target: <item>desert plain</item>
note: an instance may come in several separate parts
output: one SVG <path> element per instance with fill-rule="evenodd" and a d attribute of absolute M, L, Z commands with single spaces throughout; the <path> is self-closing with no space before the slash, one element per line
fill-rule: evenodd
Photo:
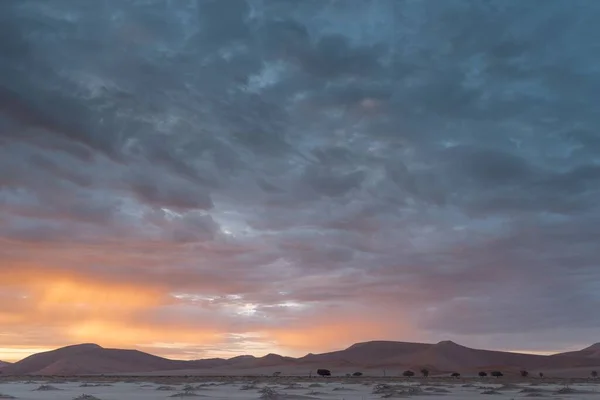
<path fill-rule="evenodd" d="M 600 382 L 592 379 L 560 379 L 470 378 L 460 379 L 438 378 L 381 378 L 371 377 L 349 378 L 333 377 L 329 378 L 277 377 L 137 377 L 72 378 L 64 380 L 55 378 L 31 380 L 5 377 L 0 382 L 0 399 L 43 400 L 138 400 L 166 400 L 174 398 L 199 398 L 220 400 L 237 399 L 305 400 L 312 399 L 339 400 L 394 398 L 419 398 L 455 400 L 487 398 L 498 399 L 515 399 L 537 397 L 556 400 L 565 399 L 600 399 Z"/>

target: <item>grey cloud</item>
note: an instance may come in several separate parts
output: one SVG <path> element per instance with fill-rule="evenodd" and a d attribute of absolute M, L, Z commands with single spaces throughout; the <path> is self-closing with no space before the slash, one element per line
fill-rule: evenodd
<path fill-rule="evenodd" d="M 155 207 L 162 207 L 173 208 L 177 210 L 196 209 L 210 209 L 213 204 L 210 195 L 206 189 L 191 182 L 173 177 L 174 178 L 160 180 L 150 175 L 145 175 L 141 176 L 134 176 L 130 184 L 130 187 L 134 195 L 142 202 Z"/>
<path fill-rule="evenodd" d="M 354 188 L 358 188 L 364 177 L 363 171 L 358 171 L 343 173 L 336 173 L 332 170 L 328 168 L 318 167 L 309 168 L 305 172 L 305 179 L 309 186 L 318 193 L 331 197 L 344 195 Z"/>
<path fill-rule="evenodd" d="M 220 292 L 212 295 L 238 294 L 257 304 L 263 314 L 283 312 L 272 306 L 281 300 L 304 302 L 317 310 L 335 303 L 365 304 L 391 313 L 400 303 L 415 311 L 410 322 L 432 335 L 504 332 L 504 344 L 516 343 L 511 334 L 521 328 L 532 344 L 538 332 L 555 324 L 571 324 L 582 332 L 598 328 L 584 318 L 597 303 L 592 290 L 599 281 L 594 241 L 597 236 L 600 142 L 596 109 L 600 84 L 595 47 L 598 2 L 581 0 L 568 7 L 558 0 L 541 4 L 502 0 L 482 3 L 452 0 L 438 4 L 422 1 L 192 1 L 170 2 L 133 0 L 111 5 L 66 0 L 49 3 L 34 1 L 0 2 L 0 136 L 0 237 L 24 242 L 83 238 L 96 243 L 163 241 L 163 253 L 124 246 L 123 259 L 144 262 L 143 270 L 116 259 L 101 267 L 83 262 L 85 271 L 106 278 L 160 282 L 174 292 Z M 568 336 L 555 336 L 551 343 L 569 343 Z M 525 318 L 526 304 L 539 318 Z"/>
<path fill-rule="evenodd" d="M 198 214 L 196 215 L 184 215 L 181 221 L 177 221 L 173 232 L 174 240 L 182 242 L 190 242 L 205 241 L 214 239 L 219 230 L 219 226 L 215 222 L 209 215 L 204 215 Z"/>
<path fill-rule="evenodd" d="M 458 169 L 457 173 L 463 178 L 467 180 L 474 180 L 476 185 L 491 186 L 517 184 L 527 182 L 530 177 L 534 172 L 532 167 L 528 165 L 527 161 L 517 155 L 503 152 L 495 150 L 481 149 L 463 146 L 457 146 L 445 151 L 442 157 L 446 156 L 450 163 L 450 167 L 454 166 Z"/>

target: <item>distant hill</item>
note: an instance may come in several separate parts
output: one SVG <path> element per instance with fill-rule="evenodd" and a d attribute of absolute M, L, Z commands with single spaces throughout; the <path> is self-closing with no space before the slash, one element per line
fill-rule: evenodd
<path fill-rule="evenodd" d="M 219 364 L 207 359 L 207 363 L 184 361 L 175 361 L 134 350 L 107 349 L 95 344 L 80 344 L 61 348 L 56 350 L 34 354 L 18 362 L 3 368 L 3 374 L 20 375 L 79 375 L 108 373 L 147 372 L 157 370 L 170 370 L 194 367 L 209 367 Z"/>
<path fill-rule="evenodd" d="M 298 358 L 286 357 L 271 353 L 263 357 L 241 356 L 226 359 L 218 358 L 190 361 L 171 360 L 134 350 L 108 349 L 95 344 L 81 344 L 32 355 L 18 362 L 2 368 L 2 375 L 72 375 L 159 373 L 169 374 L 181 371 L 187 374 L 220 373 L 254 374 L 252 372 L 269 373 L 283 369 L 309 371 L 319 368 L 329 368 L 334 370 L 370 370 L 379 369 L 396 370 L 411 369 L 416 372 L 422 368 L 427 368 L 433 374 L 443 374 L 453 371 L 469 373 L 480 370 L 501 369 L 515 372 L 521 369 L 542 370 L 600 367 L 600 345 L 594 345 L 579 351 L 547 356 L 475 349 L 465 347 L 450 341 L 444 341 L 434 344 L 385 341 L 373 341 L 355 344 L 343 350 L 319 354 L 311 354 Z"/>
<path fill-rule="evenodd" d="M 600 359 L 600 343 L 596 343 L 592 345 L 581 350 L 561 353 L 554 355 L 554 357 L 559 356 L 580 357 L 596 359 Z"/>
<path fill-rule="evenodd" d="M 324 364 L 339 365 L 376 366 L 385 364 L 385 360 L 392 358 L 396 359 L 396 362 L 403 364 L 409 361 L 410 357 L 429 348 L 431 344 L 386 341 L 371 341 L 369 342 L 357 343 L 344 350 L 320 354 L 310 354 L 298 359 L 298 362 L 302 364 Z"/>
<path fill-rule="evenodd" d="M 299 359 L 301 363 L 317 363 L 335 366 L 355 365 L 370 368 L 393 368 L 401 366 L 413 369 L 426 368 L 433 372 L 465 371 L 502 366 L 509 369 L 564 368 L 598 365 L 598 363 L 581 357 L 574 357 L 556 356 L 552 358 L 547 356 L 496 351 L 474 349 L 459 345 L 451 341 L 443 341 L 435 344 L 412 343 L 385 341 L 373 341 L 354 345 L 345 350 L 329 353 L 314 355 L 308 355 Z"/>

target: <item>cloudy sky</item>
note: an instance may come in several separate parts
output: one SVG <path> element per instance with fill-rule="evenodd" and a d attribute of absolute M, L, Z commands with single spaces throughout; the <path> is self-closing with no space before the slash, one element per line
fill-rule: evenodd
<path fill-rule="evenodd" d="M 246 0 L 6 0 L 0 2 L 0 359 L 15 360 L 34 351 L 83 342 L 138 349 L 170 357 L 194 358 L 275 352 L 294 356 L 342 348 L 355 342 L 377 339 L 431 342 L 448 339 L 473 347 L 540 352 L 579 348 L 600 340 L 600 204 L 600 47 L 600 2 L 593 0 Z"/>

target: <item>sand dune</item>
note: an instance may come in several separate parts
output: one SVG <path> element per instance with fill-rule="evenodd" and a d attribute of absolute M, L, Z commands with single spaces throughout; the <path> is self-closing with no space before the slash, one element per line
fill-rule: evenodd
<path fill-rule="evenodd" d="M 182 368 L 189 366 L 187 362 L 170 360 L 134 350 L 106 349 L 94 344 L 83 344 L 70 346 L 47 352 L 35 354 L 4 368 L 3 374 L 20 375 L 30 374 L 43 375 L 63 375 L 132 372 L 142 372 L 162 369 L 166 370 Z"/>
<path fill-rule="evenodd" d="M 593 358 L 600 359 L 600 343 L 596 343 L 588 347 L 581 350 L 562 353 L 557 354 L 553 356 L 573 356 L 578 357 Z"/>
<path fill-rule="evenodd" d="M 342 375 L 356 371 L 366 371 L 378 376 L 384 371 L 389 371 L 390 375 L 397 375 L 407 368 L 416 372 L 425 367 L 434 375 L 443 375 L 453 371 L 474 375 L 480 370 L 500 369 L 508 374 L 517 374 L 522 369 L 547 372 L 553 370 L 565 371 L 600 367 L 600 357 L 596 357 L 600 349 L 595 345 L 579 351 L 547 356 L 473 349 L 448 341 L 432 344 L 383 341 L 373 341 L 353 345 L 344 350 L 320 354 L 311 354 L 298 358 L 285 357 L 277 354 L 269 354 L 263 357 L 240 356 L 229 359 L 211 359 L 190 361 L 172 360 L 133 350 L 107 349 L 95 344 L 76 345 L 33 355 L 3 368 L 2 375 L 83 375 L 106 374 L 195 375 L 269 375 L 277 371 L 291 375 L 307 375 L 319 368 L 329 368 Z"/>

